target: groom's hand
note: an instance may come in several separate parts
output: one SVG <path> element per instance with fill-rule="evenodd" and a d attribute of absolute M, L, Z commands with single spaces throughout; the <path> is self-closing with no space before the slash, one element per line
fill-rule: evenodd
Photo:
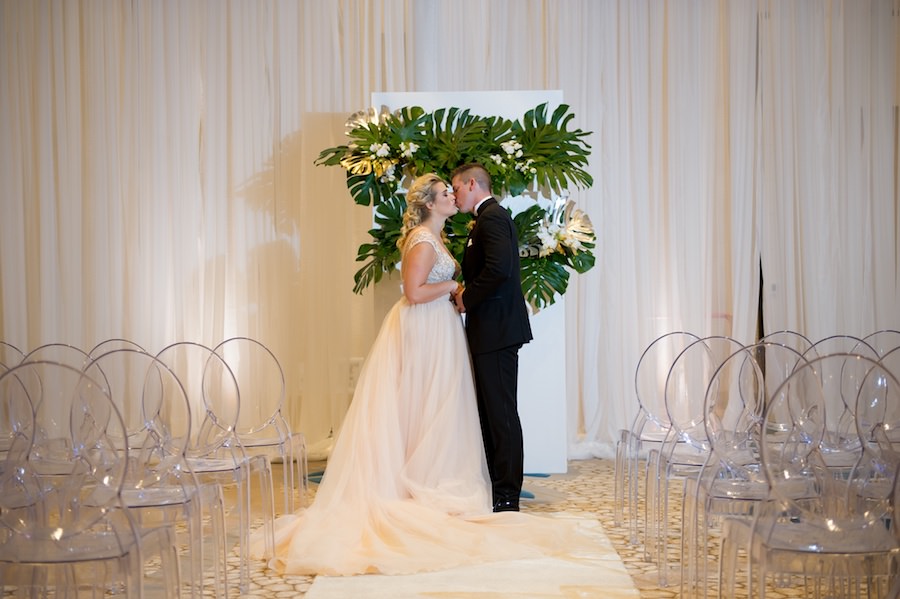
<path fill-rule="evenodd" d="M 464 290 L 464 287 L 460 284 L 457 289 L 456 293 L 453 294 L 452 297 L 457 310 L 460 314 L 465 312 L 465 306 L 462 298 Z"/>

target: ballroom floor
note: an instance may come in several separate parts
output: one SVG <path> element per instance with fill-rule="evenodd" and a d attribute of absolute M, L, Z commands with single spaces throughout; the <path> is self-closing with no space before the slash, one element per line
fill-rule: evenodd
<path fill-rule="evenodd" d="M 611 460 L 592 459 L 570 461 L 568 473 L 552 475 L 548 477 L 527 477 L 525 490 L 531 490 L 536 498 L 523 501 L 522 509 L 531 512 L 573 512 L 591 515 L 600 521 L 640 592 L 640 597 L 648 599 L 661 599 L 681 597 L 677 580 L 662 589 L 658 584 L 657 566 L 644 560 L 642 549 L 628 544 L 626 529 L 615 525 L 613 520 L 614 464 Z M 280 576 L 266 570 L 264 564 L 254 562 L 251 566 L 251 582 L 249 592 L 250 596 L 283 597 L 302 597 L 313 581 L 312 577 L 298 576 Z M 767 591 L 767 597 L 779 598 L 802 597 L 800 590 L 779 588 Z M 670 504 L 670 513 L 681 515 L 676 491 L 673 495 L 674 503 Z M 310 464 L 311 473 L 321 469 L 324 464 Z M 232 568 L 237 566 L 237 556 L 233 555 L 231 563 Z M 316 484 L 310 487 L 308 499 L 313 496 Z M 737 597 L 746 596 L 746 589 L 740 589 Z M 280 479 L 279 472 L 273 472 L 276 481 Z M 673 515 L 672 523 L 678 522 Z"/>
<path fill-rule="evenodd" d="M 659 587 L 657 565 L 644 560 L 643 548 L 629 545 L 626 528 L 615 525 L 613 518 L 614 464 L 610 459 L 571 460 L 567 474 L 556 474 L 544 477 L 526 477 L 525 489 L 533 494 L 535 498 L 522 500 L 522 510 L 530 512 L 565 512 L 594 519 L 600 522 L 613 547 L 617 551 L 642 599 L 664 599 L 681 597 L 680 586 L 674 576 L 667 587 Z M 285 598 L 304 597 L 313 583 L 313 578 L 306 576 L 281 576 L 268 569 L 262 561 L 252 560 L 249 564 L 249 587 L 246 595 L 241 595 L 236 587 L 230 588 L 229 599 L 244 597 L 266 597 Z M 680 516 L 680 490 L 673 490 L 669 508 L 671 529 L 676 531 Z M 765 596 L 777 599 L 804 597 L 801 589 L 783 588 L 769 588 Z M 227 567 L 230 581 L 237 581 L 240 558 L 236 549 L 229 554 Z M 281 508 L 281 464 L 273 464 L 273 478 L 276 483 L 276 511 Z M 316 485 L 311 484 L 305 498 L 308 503 L 314 496 Z M 746 586 L 736 589 L 735 598 L 747 597 Z M 310 463 L 310 472 L 321 471 L 325 464 Z M 211 587 L 204 590 L 204 597 L 215 597 Z M 440 589 L 434 589 L 435 596 L 449 596 Z M 236 524 L 230 524 L 230 532 L 237 528 Z"/>

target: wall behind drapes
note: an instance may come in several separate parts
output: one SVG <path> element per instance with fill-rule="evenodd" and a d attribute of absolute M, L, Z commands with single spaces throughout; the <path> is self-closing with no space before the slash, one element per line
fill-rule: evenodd
<path fill-rule="evenodd" d="M 287 406 L 294 426 L 318 442 L 339 425 L 349 398 L 351 358 L 364 356 L 379 324 L 371 294 L 351 294 L 356 248 L 365 240 L 371 214 L 348 199 L 341 171 L 312 165 L 320 150 L 342 143 L 345 117 L 368 106 L 371 91 L 561 89 L 576 116 L 573 126 L 591 131 L 593 188 L 571 194 L 598 228 L 597 269 L 575 278 L 566 301 L 571 454 L 605 454 L 634 413 L 633 372 L 641 351 L 657 334 L 674 329 L 729 334 L 746 343 L 755 337 L 761 262 L 766 330 L 793 328 L 814 337 L 900 327 L 897 170 L 898 14 L 897 0 L 791 2 L 579 0 L 399 0 L 132 1 L 0 0 L 0 338 L 26 350 L 54 340 L 89 347 L 105 338 L 124 336 L 154 350 L 183 338 L 212 344 L 237 333 L 261 339 L 281 358 L 287 380 Z"/>

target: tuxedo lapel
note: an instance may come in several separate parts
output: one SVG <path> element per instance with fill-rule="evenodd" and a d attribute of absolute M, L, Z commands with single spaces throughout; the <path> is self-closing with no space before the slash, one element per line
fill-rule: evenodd
<path fill-rule="evenodd" d="M 477 211 L 473 212 L 474 223 L 468 234 L 466 245 L 463 255 L 463 260 L 461 265 L 465 274 L 466 270 L 465 265 L 468 261 L 471 265 L 473 258 L 473 252 L 469 250 L 477 241 L 476 231 L 478 227 L 478 215 L 483 214 L 492 205 L 497 203 L 496 199 L 492 197 L 489 197 L 479 206 Z"/>

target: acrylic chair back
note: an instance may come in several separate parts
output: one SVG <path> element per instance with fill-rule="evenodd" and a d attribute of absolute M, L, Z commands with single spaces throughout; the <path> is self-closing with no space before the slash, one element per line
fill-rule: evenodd
<path fill-rule="evenodd" d="M 53 342 L 42 345 L 28 352 L 21 361 L 50 361 L 65 364 L 77 369 L 82 369 L 90 360 L 89 354 L 79 347 L 69 344 Z"/>
<path fill-rule="evenodd" d="M 647 533 L 648 545 L 656 548 L 660 586 L 668 584 L 668 570 L 672 561 L 669 556 L 669 517 L 670 481 L 680 481 L 688 487 L 695 485 L 703 465 L 708 461 L 710 447 L 705 428 L 705 398 L 708 385 L 718 366 L 732 353 L 744 346 L 736 340 L 723 336 L 708 336 L 692 342 L 679 353 L 670 367 L 665 382 L 664 399 L 670 430 L 657 453 L 648 458 L 647 506 L 648 504 Z M 675 564 L 679 569 L 685 563 L 681 556 Z"/>
<path fill-rule="evenodd" d="M 193 423 L 187 396 L 179 377 L 164 363 L 144 350 L 127 347 L 108 351 L 94 358 L 85 370 L 103 385 L 116 405 L 125 413 L 125 435 L 116 441 L 129 455 L 126 480 L 123 486 L 123 499 L 131 510 L 143 516 L 152 516 L 183 525 L 177 528 L 186 535 L 185 545 L 191 548 L 182 554 L 184 579 L 194 597 L 201 595 L 204 579 L 204 562 L 209 560 L 216 567 L 215 555 L 204 549 L 203 528 L 203 499 L 207 496 L 213 518 L 211 523 L 214 528 L 221 523 L 215 520 L 217 496 L 212 492 L 204 495 L 186 456 Z"/>
<path fill-rule="evenodd" d="M 822 441 L 824 456 L 831 468 L 841 468 L 845 471 L 850 468 L 859 456 L 861 449 L 860 441 L 856 431 L 855 420 L 856 399 L 862 380 L 853 365 L 853 356 L 860 356 L 876 361 L 879 357 L 877 352 L 861 338 L 849 335 L 833 335 L 817 341 L 803 354 L 810 361 L 831 355 L 840 356 L 833 359 L 818 361 L 815 370 L 819 377 L 826 409 L 824 437 Z"/>
<path fill-rule="evenodd" d="M 116 349 L 92 358 L 85 371 L 106 386 L 110 396 L 121 412 L 125 422 L 127 435 L 125 441 L 131 452 L 150 452 L 156 455 L 156 459 L 169 462 L 183 459 L 190 439 L 192 422 L 186 394 L 181 382 L 168 366 L 149 353 L 136 349 Z"/>
<path fill-rule="evenodd" d="M 813 344 L 811 340 L 806 336 L 799 332 L 790 330 L 782 330 L 769 333 L 760 338 L 758 343 L 767 343 L 776 344 L 788 347 L 802 354 L 808 350 Z"/>
<path fill-rule="evenodd" d="M 241 397 L 241 404 L 237 427 L 237 432 L 245 444 L 253 444 L 254 438 L 266 438 L 273 434 L 281 434 L 275 429 L 282 424 L 285 389 L 284 375 L 280 363 L 273 353 L 263 344 L 257 340 L 245 337 L 233 337 L 222 342 L 213 349 L 229 366 L 237 381 Z"/>
<path fill-rule="evenodd" d="M 639 462 L 652 450 L 658 451 L 670 428 L 664 400 L 665 380 L 674 359 L 685 347 L 700 338 L 692 333 L 681 331 L 674 331 L 658 336 L 644 349 L 635 367 L 635 388 L 636 410 L 630 429 L 620 431 L 620 436 L 616 448 L 614 516 L 616 522 L 622 523 L 627 512 L 630 543 L 639 544 L 640 519 L 639 498 L 642 477 L 639 471 Z"/>
<path fill-rule="evenodd" d="M 189 401 L 193 421 L 198 423 L 192 433 L 188 453 L 188 457 L 228 457 L 234 460 L 243 460 L 245 455 L 237 434 L 241 403 L 237 380 L 226 361 L 210 348 L 197 342 L 181 341 L 170 344 L 155 356 L 168 366 L 176 375 L 183 385 Z"/>
<path fill-rule="evenodd" d="M 249 555 L 251 516 L 254 506 L 252 496 L 259 493 L 258 514 L 262 514 L 267 556 L 272 554 L 274 545 L 274 506 L 272 498 L 273 490 L 270 462 L 266 456 L 249 456 L 238 434 L 237 425 L 241 407 L 241 397 L 236 378 L 223 357 L 208 347 L 196 342 L 183 341 L 171 344 L 157 354 L 157 358 L 174 371 L 183 384 L 193 413 L 200 423 L 191 439 L 187 452 L 188 462 L 202 485 L 236 487 L 237 502 L 233 509 L 225 509 L 226 515 L 237 516 L 236 526 L 228 526 L 228 532 L 236 534 L 240 554 L 239 587 L 242 592 L 247 592 L 249 585 Z M 218 543 L 223 547 L 231 547 L 224 533 Z M 252 481 L 255 472 L 258 482 Z"/>
<path fill-rule="evenodd" d="M 24 359 L 24 352 L 14 345 L 7 342 L 0 341 L 0 365 L 6 369 L 16 366 Z"/>
<path fill-rule="evenodd" d="M 93 359 L 105 353 L 119 349 L 130 349 L 142 351 L 146 351 L 142 346 L 135 342 L 124 338 L 109 338 L 98 343 L 88 351 L 89 356 Z"/>
<path fill-rule="evenodd" d="M 674 452 L 675 443 L 685 443 L 695 451 L 705 454 L 709 449 L 705 423 L 706 419 L 706 392 L 715 372 L 724 361 L 735 352 L 743 348 L 741 343 L 731 338 L 723 336 L 710 336 L 697 340 L 689 345 L 677 356 L 670 369 L 666 379 L 665 394 L 665 408 L 674 433 L 670 436 L 673 443 L 668 443 L 669 453 Z"/>
<path fill-rule="evenodd" d="M 900 347 L 900 330 L 890 329 L 881 329 L 866 336 L 862 340 L 874 349 L 879 355 L 883 356 L 896 348 Z"/>
<path fill-rule="evenodd" d="M 214 349 L 227 363 L 236 378 L 240 395 L 240 412 L 236 432 L 247 454 L 262 456 L 271 461 L 277 460 L 283 463 L 284 512 L 294 512 L 294 494 L 299 490 L 302 501 L 306 478 L 306 444 L 302 432 L 294 432 L 284 413 L 285 391 L 285 378 L 280 362 L 272 351 L 260 341 L 245 337 L 233 337 L 220 343 Z"/>
<path fill-rule="evenodd" d="M 736 351 L 722 362 L 714 374 L 705 394 L 705 427 L 711 453 L 699 476 L 696 491 L 685 496 L 688 507 L 685 523 L 686 530 L 683 560 L 683 592 L 697 596 L 707 597 L 710 582 L 709 575 L 717 571 L 713 566 L 719 552 L 710 551 L 710 527 L 728 518 L 750 521 L 759 503 L 766 499 L 770 489 L 761 468 L 760 447 L 761 423 L 769 399 L 803 359 L 800 352 L 787 345 L 771 341 L 762 341 Z"/>
<path fill-rule="evenodd" d="M 38 360 L 25 362 L 0 377 L 0 385 L 6 402 L 15 401 L 19 409 L 28 401 L 32 402 L 34 419 L 33 435 L 26 458 L 18 460 L 14 472 L 6 470 L 0 480 L 0 518 L 5 530 L 0 537 L 0 586 L 11 585 L 59 595 L 90 589 L 101 595 L 113 588 L 133 596 L 140 596 L 142 587 L 141 532 L 120 497 L 126 473 L 127 455 L 117 444 L 125 433 L 124 421 L 104 388 L 80 370 L 65 364 Z M 175 587 L 168 582 L 165 587 L 171 593 Z"/>
<path fill-rule="evenodd" d="M 668 431 L 671 424 L 666 407 L 665 394 L 667 377 L 676 358 L 689 346 L 701 338 L 689 332 L 671 332 L 657 338 L 644 350 L 637 364 L 635 375 L 635 390 L 639 408 L 638 418 L 645 420 L 645 426 L 664 433 Z"/>
<path fill-rule="evenodd" d="M 814 358 L 798 365 L 797 369 L 781 386 L 766 411 L 771 420 L 775 414 L 788 416 L 791 420 L 778 427 L 762 427 L 762 467 L 777 506 L 769 526 L 759 531 L 771 537 L 784 533 L 784 527 L 775 526 L 780 519 L 788 518 L 791 525 L 803 525 L 804 535 L 792 535 L 796 550 L 817 553 L 888 550 L 895 544 L 885 534 L 893 506 L 890 485 L 885 484 L 886 462 L 893 459 L 874 442 L 861 443 L 860 457 L 849 470 L 833 468 L 825 457 L 832 449 L 828 442 L 827 427 L 828 391 L 823 384 L 822 371 L 843 371 L 843 377 L 856 382 L 855 405 L 871 407 L 860 412 L 859 434 L 873 441 L 879 423 L 889 414 L 900 415 L 900 385 L 896 377 L 875 360 L 855 354 L 839 353 Z"/>

